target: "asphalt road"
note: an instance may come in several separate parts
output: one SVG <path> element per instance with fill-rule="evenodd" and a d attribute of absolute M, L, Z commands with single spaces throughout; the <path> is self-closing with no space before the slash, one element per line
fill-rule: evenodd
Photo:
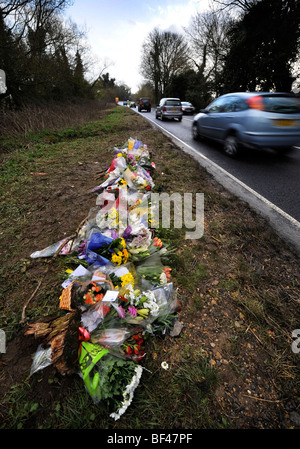
<path fill-rule="evenodd" d="M 217 144 L 209 142 L 200 142 L 193 140 L 191 132 L 192 120 L 193 116 L 183 116 L 182 123 L 175 120 L 163 122 L 155 118 L 155 109 L 153 108 L 151 112 L 142 111 L 140 114 L 166 130 L 181 141 L 193 148 L 196 152 L 201 154 L 208 158 L 220 167 L 248 186 L 268 201 L 276 206 L 297 221 L 300 222 L 300 148 L 295 148 L 287 155 L 281 155 L 271 150 L 245 150 L 241 156 L 237 159 L 231 159 L 222 152 L 222 147 Z"/>

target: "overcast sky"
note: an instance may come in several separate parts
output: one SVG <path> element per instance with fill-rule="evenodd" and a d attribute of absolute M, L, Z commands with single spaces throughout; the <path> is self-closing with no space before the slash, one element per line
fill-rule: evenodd
<path fill-rule="evenodd" d="M 87 34 L 87 40 L 90 46 L 93 57 L 99 61 L 94 69 L 96 78 L 105 58 L 109 58 L 113 64 L 105 71 L 109 72 L 111 78 L 115 78 L 117 82 L 124 82 L 135 93 L 143 80 L 139 70 L 141 59 L 141 46 L 148 33 L 158 26 L 162 30 L 181 32 L 183 27 L 188 26 L 190 19 L 198 11 L 208 10 L 209 6 L 209 0 L 75 0 L 73 5 L 65 11 L 66 18 L 69 18 L 81 28 L 85 29 Z"/>

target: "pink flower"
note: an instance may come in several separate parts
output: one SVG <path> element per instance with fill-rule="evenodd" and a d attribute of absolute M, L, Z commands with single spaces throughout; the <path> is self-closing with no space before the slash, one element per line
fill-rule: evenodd
<path fill-rule="evenodd" d="M 119 306 L 117 310 L 118 312 L 118 314 L 121 319 L 125 318 L 125 309 L 121 306 Z"/>
<path fill-rule="evenodd" d="M 133 316 L 135 317 L 137 314 L 137 309 L 135 307 L 129 306 L 128 309 L 129 313 Z"/>

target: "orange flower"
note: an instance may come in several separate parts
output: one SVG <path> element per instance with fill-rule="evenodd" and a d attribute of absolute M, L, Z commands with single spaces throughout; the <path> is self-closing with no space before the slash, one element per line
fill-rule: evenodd
<path fill-rule="evenodd" d="M 101 294 L 97 294 L 95 298 L 97 302 L 101 300 L 102 300 L 103 296 L 104 296 L 103 293 L 99 293 Z"/>
<path fill-rule="evenodd" d="M 93 298 L 93 297 L 89 292 L 84 296 L 85 300 L 85 303 L 89 304 L 93 304 L 94 303 Z"/>

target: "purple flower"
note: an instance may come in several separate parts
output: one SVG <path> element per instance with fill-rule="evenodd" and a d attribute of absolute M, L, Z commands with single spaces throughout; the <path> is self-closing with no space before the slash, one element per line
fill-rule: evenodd
<path fill-rule="evenodd" d="M 117 310 L 118 312 L 118 314 L 121 319 L 125 318 L 125 309 L 121 306 L 119 306 Z"/>
<path fill-rule="evenodd" d="M 113 239 L 117 239 L 118 237 L 118 235 L 116 231 L 115 230 L 111 230 L 111 238 Z"/>
<path fill-rule="evenodd" d="M 85 253 L 85 249 L 87 241 L 87 239 L 85 239 L 84 242 L 81 243 L 78 248 L 79 254 L 78 254 L 79 256 L 84 254 Z"/>
<path fill-rule="evenodd" d="M 132 231 L 132 227 L 130 225 L 124 230 L 123 235 L 123 237 L 126 241 L 129 238 Z"/>

